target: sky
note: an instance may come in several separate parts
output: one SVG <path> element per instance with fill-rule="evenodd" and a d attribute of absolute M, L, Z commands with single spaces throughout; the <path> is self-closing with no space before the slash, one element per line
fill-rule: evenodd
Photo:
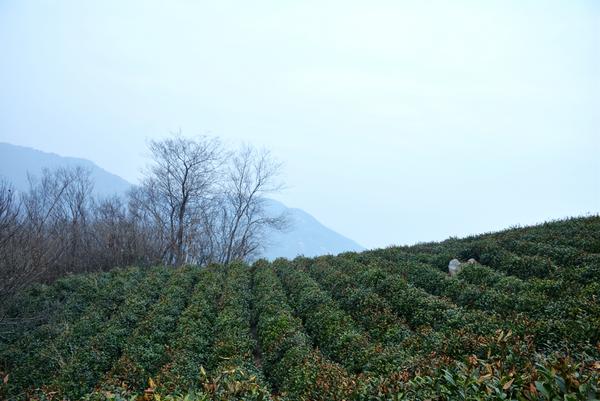
<path fill-rule="evenodd" d="M 594 0 L 386 1 L 162 1 L 0 0 L 0 140 L 62 155 L 86 158 L 134 183 L 147 161 L 146 142 L 180 130 L 184 136 L 214 135 L 233 147 L 243 142 L 267 148 L 284 164 L 283 177 L 287 188 L 275 197 L 290 206 L 304 209 L 326 225 L 369 248 L 436 240 L 600 211 L 600 2 Z"/>

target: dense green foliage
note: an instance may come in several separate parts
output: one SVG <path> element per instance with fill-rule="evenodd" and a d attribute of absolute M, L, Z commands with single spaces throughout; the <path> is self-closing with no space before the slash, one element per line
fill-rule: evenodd
<path fill-rule="evenodd" d="M 250 266 L 238 262 L 225 266 L 137 269 L 119 269 L 106 273 L 66 277 L 49 286 L 35 286 L 23 293 L 9 312 L 9 318 L 22 322 L 0 337 L 0 399 L 180 400 L 590 400 L 599 399 L 600 361 L 600 217 L 567 220 L 460 239 L 331 256 L 257 262 Z M 446 274 L 449 260 L 476 258 L 453 277 Z"/>

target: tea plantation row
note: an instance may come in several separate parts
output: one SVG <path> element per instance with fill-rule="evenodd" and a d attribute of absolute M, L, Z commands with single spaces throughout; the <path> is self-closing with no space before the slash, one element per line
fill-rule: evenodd
<path fill-rule="evenodd" d="M 6 314 L 21 323 L 2 332 L 0 339 L 0 399 L 48 399 L 330 400 L 598 400 L 600 369 L 600 217 L 588 217 L 443 242 L 330 256 L 223 266 L 138 269 L 117 269 L 106 273 L 75 276 L 30 288 Z M 445 273 L 449 259 L 475 258 L 481 263 L 465 264 L 461 272 L 452 277 Z"/>

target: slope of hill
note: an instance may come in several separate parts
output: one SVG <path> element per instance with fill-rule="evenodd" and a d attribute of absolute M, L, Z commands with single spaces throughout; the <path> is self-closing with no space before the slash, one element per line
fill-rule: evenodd
<path fill-rule="evenodd" d="M 312 216 L 300 209 L 288 208 L 281 203 L 274 200 L 269 200 L 269 209 L 274 216 L 283 212 L 289 217 L 290 225 L 284 232 L 274 231 L 267 233 L 268 240 L 263 255 L 271 260 L 280 257 L 292 258 L 299 255 L 312 256 L 327 254 L 336 254 L 348 251 L 359 251 L 364 249 L 360 245 L 323 225 Z M 66 157 L 29 148 L 0 142 L 0 176 L 5 178 L 20 190 L 26 190 L 28 186 L 27 174 L 40 175 L 43 168 L 55 168 L 63 166 L 82 166 L 89 169 L 95 184 L 95 193 L 100 196 L 108 196 L 116 194 L 124 194 L 132 185 L 117 175 L 108 172 L 90 161 L 85 159 Z"/>
<path fill-rule="evenodd" d="M 9 318 L 21 318 L 23 323 L 0 335 L 0 370 L 4 380 L 0 386 L 0 398 L 132 399 L 145 399 L 228 400 L 426 400 L 598 400 L 600 364 L 600 216 L 591 216 L 461 239 L 325 257 L 255 262 L 253 266 L 235 264 L 224 267 L 140 270 L 136 268 L 65 278 L 50 286 L 31 288 L 9 312 Z M 447 275 L 448 260 L 474 258 L 479 262 L 465 264 L 456 276 Z M 45 310 L 44 319 L 32 319 Z"/>
<path fill-rule="evenodd" d="M 54 169 L 55 168 L 69 166 L 67 167 L 81 166 L 90 170 L 92 179 L 95 181 L 94 189 L 97 195 L 102 196 L 110 196 L 116 194 L 124 194 L 132 185 L 120 177 L 105 170 L 88 160 L 79 158 L 69 157 L 64 157 L 53 153 L 49 153 L 26 147 L 18 146 L 6 143 L 0 143 L 0 177 L 4 177 L 15 186 L 18 190 L 24 190 L 28 188 L 28 173 L 34 176 L 39 176 L 44 168 Z"/>
<path fill-rule="evenodd" d="M 335 255 L 344 252 L 365 250 L 361 245 L 326 227 L 311 215 L 299 208 L 289 208 L 276 200 L 269 200 L 268 207 L 269 212 L 274 216 L 284 213 L 289 221 L 289 228 L 282 231 L 273 231 L 268 234 L 268 242 L 263 256 L 271 261 L 279 257 L 292 258 L 301 255 L 309 257 L 328 254 Z"/>

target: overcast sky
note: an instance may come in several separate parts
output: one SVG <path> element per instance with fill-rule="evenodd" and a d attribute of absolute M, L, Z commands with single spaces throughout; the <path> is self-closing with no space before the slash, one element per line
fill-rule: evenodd
<path fill-rule="evenodd" d="M 213 134 L 234 145 L 242 141 L 269 148 L 285 165 L 284 176 L 289 188 L 277 198 L 291 206 L 302 208 L 333 229 L 368 247 L 439 239 L 600 211 L 600 1 L 555 1 L 283 1 L 50 1 L 0 0 L 0 140 L 88 160 L 135 183 L 145 162 L 145 141 L 181 129 L 184 135 Z"/>

